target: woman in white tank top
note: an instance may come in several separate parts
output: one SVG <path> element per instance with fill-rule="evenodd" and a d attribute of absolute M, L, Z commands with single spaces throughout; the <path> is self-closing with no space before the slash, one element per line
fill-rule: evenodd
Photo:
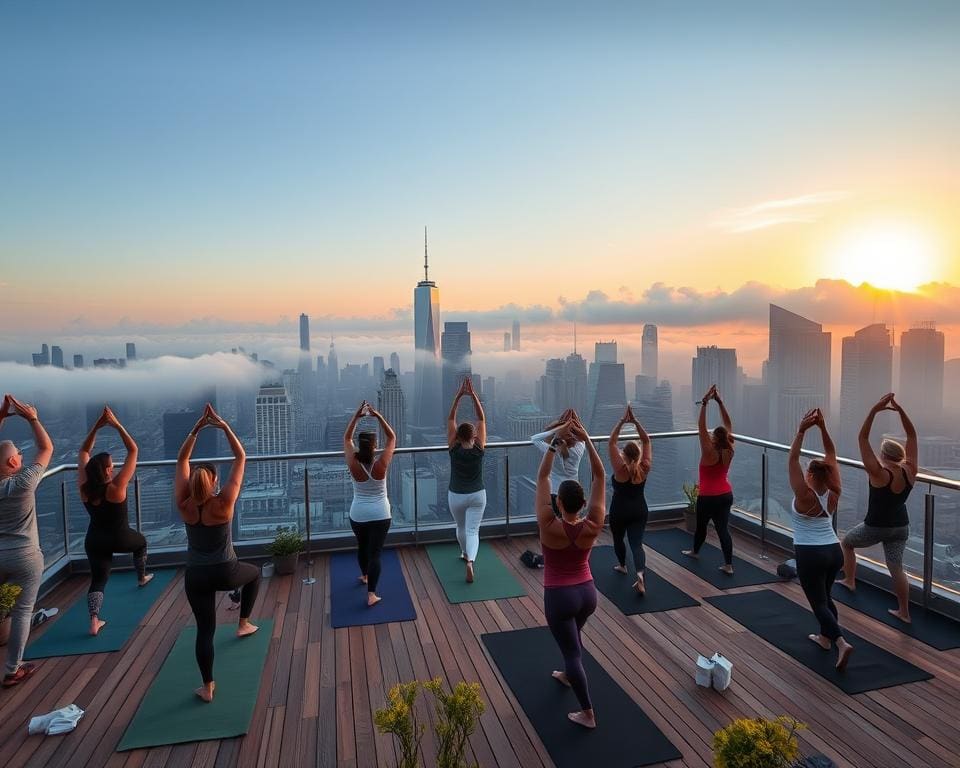
<path fill-rule="evenodd" d="M 813 409 L 804 416 L 791 446 L 788 458 L 789 477 L 794 496 L 791 506 L 791 516 L 794 527 L 794 547 L 799 580 L 812 610 L 820 624 L 820 633 L 807 636 L 827 652 L 836 644 L 838 651 L 836 667 L 840 672 L 845 669 L 853 648 L 844 638 L 838 622 L 838 611 L 831 597 L 832 586 L 843 564 L 843 555 L 838 538 L 833 527 L 833 516 L 836 512 L 841 492 L 841 478 L 834 444 L 828 432 L 820 409 Z M 815 427 L 820 428 L 826 458 L 811 460 L 805 472 L 800 463 L 800 453 L 806 430 Z"/>
<path fill-rule="evenodd" d="M 348 425 L 344 435 L 344 454 L 354 487 L 354 496 L 349 513 L 350 523 L 358 543 L 359 580 L 367 585 L 367 606 L 373 606 L 381 600 L 376 591 L 381 571 L 381 554 L 391 522 L 390 504 L 387 493 L 386 476 L 396 445 L 396 436 L 386 419 L 367 402 L 363 401 Z M 386 438 L 386 444 L 379 456 L 375 458 L 377 447 L 377 434 L 373 432 L 360 432 L 357 437 L 357 450 L 354 449 L 353 438 L 357 423 L 364 415 L 376 418 Z"/>

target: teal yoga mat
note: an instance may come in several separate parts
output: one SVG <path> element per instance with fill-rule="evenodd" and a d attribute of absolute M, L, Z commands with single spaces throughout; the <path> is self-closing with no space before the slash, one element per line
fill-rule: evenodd
<path fill-rule="evenodd" d="M 207 704 L 193 693 L 202 683 L 194 652 L 196 628 L 192 626 L 184 628 L 155 678 L 136 714 L 117 747 L 119 751 L 206 740 L 230 738 L 247 733 L 261 684 L 261 678 L 273 630 L 273 620 L 254 621 L 259 627 L 259 632 L 244 638 L 236 638 L 236 624 L 218 626 L 215 638 L 215 672 L 216 688 L 214 702 Z"/>
<path fill-rule="evenodd" d="M 139 588 L 135 572 L 123 572 L 112 574 L 104 592 L 104 601 L 100 616 L 107 623 L 96 637 L 89 634 L 90 619 L 87 604 L 86 592 L 82 593 L 71 607 L 51 622 L 49 628 L 26 648 L 25 659 L 31 659 L 111 652 L 121 649 L 140 624 L 153 605 L 176 575 L 176 569 L 153 570 L 154 578 L 145 587 Z"/>
<path fill-rule="evenodd" d="M 474 564 L 475 578 L 474 583 L 465 583 L 465 564 L 460 558 L 460 549 L 456 543 L 447 543 L 430 545 L 426 548 L 432 565 L 450 603 L 457 603 L 518 597 L 526 595 L 526 591 L 488 543 L 482 541 Z"/>

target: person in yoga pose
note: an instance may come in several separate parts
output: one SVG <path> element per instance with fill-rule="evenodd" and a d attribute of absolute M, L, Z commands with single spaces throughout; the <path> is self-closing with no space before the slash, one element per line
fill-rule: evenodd
<path fill-rule="evenodd" d="M 484 452 L 486 439 L 486 425 L 484 412 L 478 396 L 474 391 L 471 378 L 465 377 L 452 404 L 447 423 L 447 433 L 450 461 L 450 477 L 448 495 L 448 504 L 456 526 L 456 535 L 465 565 L 465 578 L 468 583 L 474 582 L 474 564 L 479 548 L 479 531 L 486 504 L 486 494 L 483 477 Z M 476 422 L 456 423 L 459 401 L 466 395 L 473 400 Z"/>
<path fill-rule="evenodd" d="M 386 478 L 396 445 L 396 435 L 386 419 L 367 402 L 363 401 L 348 424 L 344 436 L 344 454 L 354 487 L 354 495 L 349 514 L 350 524 L 358 543 L 358 560 L 360 571 L 360 581 L 367 585 L 367 604 L 372 607 L 382 599 L 376 593 L 381 571 L 381 555 L 391 523 L 391 509 L 386 486 Z M 377 436 L 375 432 L 362 432 L 357 435 L 357 450 L 354 450 L 353 439 L 357 423 L 364 415 L 376 418 L 386 438 L 386 444 L 379 457 L 375 456 L 377 448 Z"/>
<path fill-rule="evenodd" d="M 587 728 L 596 727 L 596 719 L 582 662 L 581 630 L 597 605 L 597 594 L 589 564 L 590 551 L 603 528 L 605 513 L 605 472 L 601 459 L 574 411 L 563 429 L 584 444 L 589 456 L 592 476 L 589 501 L 585 498 L 584 489 L 576 480 L 564 480 L 557 489 L 557 502 L 561 515 L 558 519 L 554 514 L 550 497 L 550 476 L 556 450 L 552 445 L 542 459 L 536 482 L 535 509 L 544 560 L 544 611 L 547 622 L 564 659 L 564 671 L 553 671 L 552 676 L 559 682 L 572 688 L 578 699 L 581 710 L 567 714 L 570 720 Z M 586 517 L 579 515 L 586 505 Z"/>
<path fill-rule="evenodd" d="M 91 575 L 91 580 L 87 595 L 91 635 L 97 635 L 107 623 L 99 617 L 104 601 L 104 591 L 111 572 L 112 561 L 114 553 L 132 553 L 139 584 L 142 588 L 154 577 L 146 571 L 147 543 L 143 535 L 129 526 L 127 502 L 127 490 L 136 470 L 139 447 L 108 406 L 103 411 L 79 449 L 77 476 L 80 498 L 90 518 L 84 544 Z M 126 449 L 126 456 L 120 471 L 116 473 L 111 453 L 103 452 L 91 456 L 99 429 L 110 426 L 117 431 Z"/>
<path fill-rule="evenodd" d="M 30 678 L 39 667 L 35 663 L 23 662 L 23 654 L 30 631 L 32 615 L 43 575 L 44 559 L 40 546 L 36 507 L 36 490 L 53 455 L 53 443 L 39 420 L 37 409 L 6 394 L 0 407 L 0 425 L 7 417 L 15 415 L 27 421 L 31 428 L 35 449 L 33 460 L 25 464 L 23 454 L 10 440 L 0 441 L 0 582 L 16 583 L 23 589 L 10 614 L 11 624 L 2 686 L 6 688 L 16 686 Z"/>
<path fill-rule="evenodd" d="M 555 515 L 559 516 L 559 510 L 556 503 L 556 490 L 564 480 L 579 480 L 579 466 L 585 451 L 584 444 L 575 438 L 567 431 L 562 431 L 563 425 L 567 423 L 573 413 L 572 409 L 568 409 L 562 413 L 558 420 L 548 426 L 545 431 L 532 435 L 530 440 L 542 454 L 547 452 L 551 445 L 557 450 L 552 471 L 550 476 L 551 492 L 551 501 Z"/>
<path fill-rule="evenodd" d="M 794 531 L 794 547 L 798 579 L 820 626 L 820 634 L 809 634 L 809 639 L 828 651 L 835 643 L 838 649 L 837 670 L 844 671 L 854 648 L 844 638 L 838 622 L 838 612 L 831 595 L 832 587 L 843 561 L 843 554 L 833 526 L 833 517 L 836 512 L 841 492 L 841 477 L 834 444 L 827 430 L 822 413 L 819 409 L 813 409 L 803 417 L 788 454 L 788 474 L 794 497 L 790 508 Z M 805 472 L 800 465 L 800 454 L 806 431 L 816 426 L 821 432 L 826 458 L 810 460 Z"/>
<path fill-rule="evenodd" d="M 903 567 L 903 556 L 910 533 L 910 524 L 906 503 L 915 482 L 918 471 L 918 441 L 916 427 L 892 394 L 886 395 L 871 408 L 859 432 L 859 444 L 862 460 L 869 478 L 868 510 L 864 521 L 846 533 L 842 541 L 844 560 L 844 579 L 839 583 L 851 590 L 855 590 L 856 560 L 856 549 L 882 543 L 886 564 L 891 576 L 898 607 L 888 612 L 905 623 L 910 623 L 909 583 Z M 899 414 L 906 437 L 906 447 L 891 439 L 882 440 L 879 459 L 870 445 L 870 432 L 876 415 L 883 410 L 892 410 Z"/>
<path fill-rule="evenodd" d="M 730 512 L 733 501 L 732 487 L 727 476 L 734 455 L 732 423 L 729 415 L 714 384 L 703 397 L 700 403 L 698 426 L 701 454 L 699 466 L 699 487 L 696 505 L 696 530 L 692 549 L 682 551 L 685 556 L 697 557 L 706 538 L 708 523 L 712 520 L 723 551 L 724 563 L 719 569 L 728 574 L 733 574 L 733 544 L 729 529 Z M 711 399 L 716 400 L 723 424 L 708 432 L 706 424 L 706 411 Z"/>
<path fill-rule="evenodd" d="M 624 543 L 625 535 L 629 542 L 637 577 L 632 587 L 641 595 L 645 594 L 644 572 L 645 568 L 645 554 L 643 548 L 643 539 L 648 516 L 648 508 L 644 493 L 645 483 L 652 464 L 652 446 L 650 438 L 628 405 L 624 414 L 613 429 L 608 444 L 609 456 L 611 464 L 613 493 L 611 502 L 609 519 L 615 553 L 619 564 L 613 568 L 626 575 L 626 547 Z M 618 444 L 621 428 L 630 423 L 636 426 L 639 440 L 627 442 L 621 450 Z"/>
<path fill-rule="evenodd" d="M 207 404 L 203 414 L 187 437 L 178 454 L 174 490 L 176 503 L 185 524 L 187 536 L 187 565 L 184 578 L 185 591 L 196 621 L 197 629 L 195 652 L 203 683 L 195 692 L 204 702 L 212 702 L 215 689 L 213 671 L 217 592 L 241 589 L 240 610 L 237 637 L 242 638 L 253 634 L 259 628 L 250 621 L 260 582 L 260 569 L 251 564 L 239 562 L 232 544 L 232 521 L 244 474 L 245 452 L 238 438 L 226 422 Z M 217 491 L 217 470 L 211 463 L 201 463 L 191 468 L 190 459 L 199 432 L 206 427 L 220 428 L 224 433 L 234 456 L 227 482 Z"/>

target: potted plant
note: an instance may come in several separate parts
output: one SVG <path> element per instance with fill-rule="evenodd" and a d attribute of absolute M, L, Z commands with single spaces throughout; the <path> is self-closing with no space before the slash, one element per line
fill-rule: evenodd
<path fill-rule="evenodd" d="M 685 525 L 687 532 L 691 533 L 695 533 L 696 529 L 696 507 L 699 490 L 699 485 L 696 483 L 683 483 L 683 491 L 688 503 L 684 511 Z"/>
<path fill-rule="evenodd" d="M 799 756 L 799 744 L 795 733 L 806 726 L 792 718 L 782 716 L 772 720 L 764 718 L 738 719 L 716 732 L 713 740 L 715 768 L 790 768 Z"/>
<path fill-rule="evenodd" d="M 279 530 L 273 542 L 267 546 L 267 551 L 272 556 L 276 575 L 289 575 L 295 572 L 298 563 L 299 553 L 304 549 L 304 539 L 298 530 Z"/>
<path fill-rule="evenodd" d="M 22 591 L 22 586 L 12 583 L 3 583 L 0 587 L 0 645 L 5 645 L 9 639 L 11 621 L 10 614 L 14 606 Z"/>

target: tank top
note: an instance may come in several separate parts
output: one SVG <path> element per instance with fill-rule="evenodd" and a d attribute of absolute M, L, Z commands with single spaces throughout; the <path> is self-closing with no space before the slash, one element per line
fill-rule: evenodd
<path fill-rule="evenodd" d="M 228 522 L 208 526 L 203 524 L 202 504 L 197 506 L 199 522 L 193 524 L 185 523 L 188 544 L 187 553 L 187 566 L 196 566 L 213 565 L 236 560 L 236 554 L 232 545 L 232 524 Z"/>
<path fill-rule="evenodd" d="M 574 524 L 561 520 L 563 526 L 569 542 L 565 548 L 559 549 L 543 546 L 544 568 L 544 588 L 571 586 L 593 581 L 589 563 L 590 548 L 582 549 L 574 543 L 582 530 L 585 520 Z"/>
<path fill-rule="evenodd" d="M 372 477 L 372 468 L 360 464 L 367 476 L 367 480 L 359 481 L 351 476 L 354 492 L 349 514 L 351 520 L 358 523 L 371 522 L 391 518 L 391 510 L 387 492 L 386 478 L 378 480 Z"/>
<path fill-rule="evenodd" d="M 82 502 L 90 517 L 90 528 L 99 531 L 114 531 L 127 528 L 129 524 L 127 501 L 126 497 L 122 502 L 110 502 L 105 495 L 99 504 L 95 505 L 87 501 Z"/>
<path fill-rule="evenodd" d="M 630 480 L 620 481 L 615 477 L 611 478 L 613 490 L 610 508 L 610 515 L 625 513 L 642 513 L 647 511 L 647 504 L 644 491 L 646 483 L 646 477 L 642 483 L 634 483 Z"/>
<path fill-rule="evenodd" d="M 906 501 L 912 489 L 905 470 L 901 467 L 905 486 L 898 494 L 890 488 L 893 480 L 893 473 L 888 469 L 884 468 L 891 477 L 885 486 L 879 488 L 869 485 L 868 510 L 864 523 L 869 526 L 890 528 L 909 526 L 909 518 L 906 506 Z"/>
<path fill-rule="evenodd" d="M 833 517 L 828 510 L 829 490 L 822 495 L 815 492 L 821 508 L 829 513 L 815 517 L 798 512 L 796 498 L 794 498 L 791 507 L 794 530 L 794 546 L 817 546 L 835 544 L 840 542 L 832 526 Z"/>
<path fill-rule="evenodd" d="M 708 465 L 701 463 L 699 467 L 699 496 L 717 496 L 732 493 L 732 487 L 728 479 L 729 464 L 723 465 L 722 458 L 714 464 Z"/>
<path fill-rule="evenodd" d="M 449 488 L 450 492 L 465 494 L 473 493 L 484 490 L 483 475 L 483 466 L 484 450 L 476 445 L 468 449 L 463 448 L 459 443 L 455 443 L 449 450 L 451 469 Z"/>

